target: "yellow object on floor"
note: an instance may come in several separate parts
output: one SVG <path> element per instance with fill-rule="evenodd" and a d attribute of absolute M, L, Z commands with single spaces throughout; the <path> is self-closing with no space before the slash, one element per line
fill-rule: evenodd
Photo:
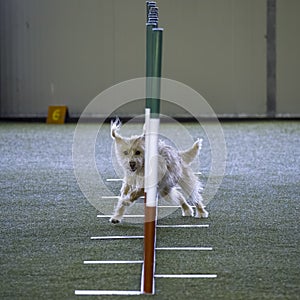
<path fill-rule="evenodd" d="M 46 122 L 48 124 L 64 124 L 67 116 L 68 110 L 67 106 L 60 105 L 62 106 L 49 106 L 48 109 L 48 114 Z"/>

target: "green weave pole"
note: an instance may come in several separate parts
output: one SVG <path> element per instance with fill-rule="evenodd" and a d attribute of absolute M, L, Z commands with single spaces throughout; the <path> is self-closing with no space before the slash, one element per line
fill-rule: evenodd
<path fill-rule="evenodd" d="M 147 1 L 146 4 L 146 79 L 146 103 L 145 107 L 151 109 L 152 103 L 153 94 L 152 81 L 152 77 L 154 77 L 153 71 L 154 67 L 153 66 L 154 62 L 153 57 L 154 59 L 154 38 L 155 34 L 153 33 L 153 29 L 157 28 L 158 24 L 158 8 L 155 1 Z"/>
<path fill-rule="evenodd" d="M 160 77 L 161 79 L 162 61 L 162 46 L 163 28 L 153 28 L 152 31 L 152 59 L 153 59 L 152 66 L 152 71 L 151 90 L 150 101 L 149 105 L 150 111 L 150 118 L 159 118 L 160 110 L 160 94 L 161 82 Z"/>
<path fill-rule="evenodd" d="M 147 23 L 146 26 L 146 108 L 150 108 L 151 104 L 151 93 L 152 89 L 151 85 L 153 74 L 153 35 L 152 30 L 155 28 L 156 24 L 152 23 Z"/>
<path fill-rule="evenodd" d="M 147 1 L 147 10 L 146 53 L 146 98 L 145 121 L 146 128 L 145 143 L 145 207 L 144 230 L 144 254 L 143 277 L 143 285 L 142 289 L 144 294 L 155 294 L 154 276 L 155 264 L 156 225 L 157 221 L 157 199 L 158 165 L 158 138 L 160 107 L 160 84 L 162 57 L 162 29 L 157 28 L 158 22 L 158 9 L 155 2 Z M 151 172 L 150 169 L 150 161 L 152 161 Z"/>

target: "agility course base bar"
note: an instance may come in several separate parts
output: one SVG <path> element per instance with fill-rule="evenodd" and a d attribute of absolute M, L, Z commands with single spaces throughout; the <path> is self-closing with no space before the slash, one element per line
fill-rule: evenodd
<path fill-rule="evenodd" d="M 88 296 L 101 296 L 105 295 L 112 296 L 116 295 L 117 296 L 131 296 L 144 294 L 140 291 L 121 291 L 115 290 L 117 291 L 109 290 L 75 290 L 75 295 Z"/>
<path fill-rule="evenodd" d="M 121 182 L 124 180 L 120 178 L 109 178 L 105 180 L 108 182 Z"/>
<path fill-rule="evenodd" d="M 161 248 L 156 248 L 156 250 L 160 250 L 175 251 L 211 251 L 214 249 L 211 247 L 159 247 Z"/>
<path fill-rule="evenodd" d="M 123 218 L 144 218 L 144 215 L 124 215 Z M 110 218 L 113 216 L 111 215 L 97 215 L 97 218 Z"/>
<path fill-rule="evenodd" d="M 209 226 L 208 224 L 194 225 L 188 225 L 182 224 L 184 225 L 158 225 L 155 227 L 160 228 L 208 228 Z"/>
<path fill-rule="evenodd" d="M 93 237 L 90 238 L 93 240 L 104 240 L 121 239 L 142 239 L 145 237 L 143 236 L 97 236 Z"/>
<path fill-rule="evenodd" d="M 153 276 L 156 278 L 217 278 L 217 275 L 215 274 L 157 274 Z"/>
<path fill-rule="evenodd" d="M 144 262 L 140 260 L 139 261 L 137 260 L 135 261 L 84 261 L 84 264 L 140 264 Z"/>

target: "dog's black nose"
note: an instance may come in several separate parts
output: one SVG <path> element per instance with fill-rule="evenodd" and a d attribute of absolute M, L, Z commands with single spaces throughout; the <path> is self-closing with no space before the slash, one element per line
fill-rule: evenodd
<path fill-rule="evenodd" d="M 132 161 L 130 161 L 129 164 L 132 171 L 135 171 L 136 169 L 136 163 Z"/>

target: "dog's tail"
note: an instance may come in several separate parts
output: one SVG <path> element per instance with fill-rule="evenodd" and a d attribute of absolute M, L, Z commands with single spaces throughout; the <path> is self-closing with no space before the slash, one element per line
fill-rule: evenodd
<path fill-rule="evenodd" d="M 113 139 L 120 138 L 119 134 L 116 132 L 120 129 L 122 124 L 119 118 L 117 117 L 116 119 L 111 121 L 111 136 Z"/>
<path fill-rule="evenodd" d="M 188 165 L 192 163 L 192 162 L 198 154 L 202 146 L 202 139 L 197 139 L 197 140 L 193 145 L 192 147 L 186 150 L 182 151 L 179 152 L 180 155 L 183 161 Z"/>

